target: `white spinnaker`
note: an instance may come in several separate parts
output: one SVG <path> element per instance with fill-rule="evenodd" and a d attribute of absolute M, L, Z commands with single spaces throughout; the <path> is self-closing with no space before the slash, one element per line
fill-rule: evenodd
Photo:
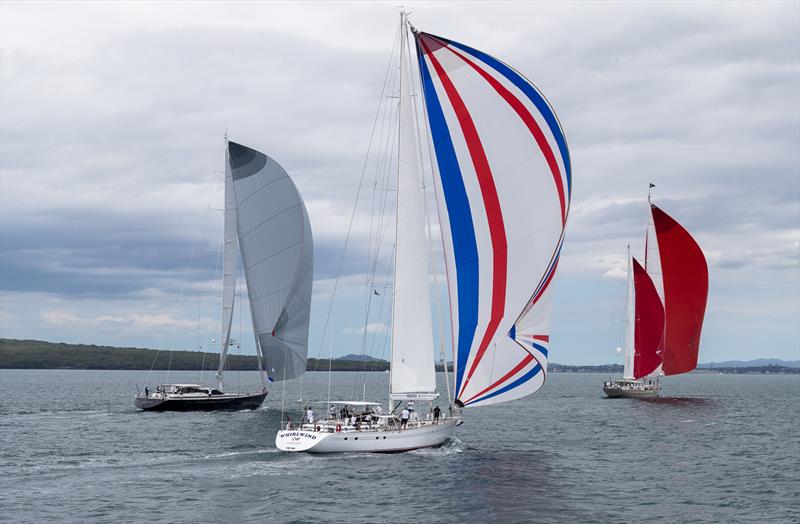
<path fill-rule="evenodd" d="M 224 201 L 224 233 L 223 256 L 223 279 L 221 336 L 219 340 L 221 349 L 219 367 L 216 375 L 221 391 L 223 388 L 223 375 L 226 358 L 229 346 L 235 296 L 237 261 L 236 205 L 230 162 L 226 161 L 225 179 L 224 186 L 225 190 Z"/>
<path fill-rule="evenodd" d="M 442 183 L 436 190 L 443 196 L 438 202 L 440 215 L 449 216 L 443 223 L 444 235 L 452 309 L 458 400 L 466 405 L 490 404 L 518 398 L 534 392 L 543 381 L 549 347 L 550 286 L 563 236 L 564 221 L 569 203 L 565 162 L 554 134 L 564 139 L 548 105 L 546 117 L 522 88 L 536 89 L 517 74 L 500 73 L 502 68 L 452 42 L 421 33 L 421 63 L 431 133 Z M 448 187 L 461 184 L 469 206 L 470 225 L 463 220 L 463 198 L 457 193 L 451 202 L 448 198 Z M 530 128 L 538 128 L 544 147 L 534 136 Z M 474 254 L 463 247 L 474 241 Z M 452 163 L 447 158 L 447 148 L 452 149 Z M 520 113 L 527 113 L 530 119 L 525 122 Z M 548 161 L 545 148 L 553 153 Z"/>
<path fill-rule="evenodd" d="M 411 97 L 411 84 L 408 70 L 410 66 L 406 33 L 403 29 L 401 39 L 401 57 L 399 123 L 399 142 L 395 268 L 393 310 L 390 394 L 398 400 L 408 394 L 433 393 L 436 388 L 434 360 L 434 350 L 429 285 L 429 271 L 427 241 L 425 234 L 423 181 L 419 158 L 417 129 Z"/>
<path fill-rule="evenodd" d="M 294 184 L 284 169 L 274 160 L 259 152 L 229 141 L 229 157 L 237 209 L 237 231 L 250 303 L 254 330 L 264 356 L 266 370 L 270 380 L 280 380 L 298 377 L 306 371 L 313 263 L 313 239 L 306 207 Z"/>

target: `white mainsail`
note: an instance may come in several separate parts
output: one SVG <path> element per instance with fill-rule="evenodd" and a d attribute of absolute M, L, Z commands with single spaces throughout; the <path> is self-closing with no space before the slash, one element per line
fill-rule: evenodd
<path fill-rule="evenodd" d="M 223 376 L 227 352 L 230 345 L 230 340 L 236 283 L 237 256 L 236 205 L 233 187 L 233 180 L 229 162 L 226 162 L 225 180 L 224 213 L 223 274 L 222 315 L 222 331 L 220 339 L 221 349 L 219 367 L 216 376 L 218 381 L 219 389 L 223 391 Z"/>
<path fill-rule="evenodd" d="M 625 330 L 625 338 L 623 354 L 624 356 L 624 362 L 623 379 L 633 380 L 634 376 L 635 346 L 635 289 L 633 277 L 632 261 L 630 251 L 630 246 L 628 248 L 627 293 L 626 319 Z"/>
<path fill-rule="evenodd" d="M 313 262 L 313 239 L 306 207 L 294 184 L 284 169 L 272 159 L 257 151 L 233 142 L 228 142 L 228 157 L 236 209 L 236 228 L 244 269 L 256 342 L 264 358 L 266 371 L 271 381 L 300 377 L 306 370 Z"/>
<path fill-rule="evenodd" d="M 429 285 L 429 270 L 424 205 L 423 176 L 419 157 L 417 127 L 411 92 L 412 88 L 409 73 L 409 57 L 406 33 L 404 29 L 401 33 L 400 65 L 399 137 L 395 264 L 390 391 L 392 399 L 415 398 L 432 398 L 436 389 L 433 338 Z"/>

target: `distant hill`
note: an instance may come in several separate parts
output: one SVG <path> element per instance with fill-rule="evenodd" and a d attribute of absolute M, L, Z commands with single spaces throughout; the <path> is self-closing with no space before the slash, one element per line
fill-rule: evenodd
<path fill-rule="evenodd" d="M 753 359 L 755 360 L 743 361 L 736 360 L 719 362 L 703 363 L 698 365 L 698 368 L 727 368 L 750 367 L 776 366 L 792 368 L 800 368 L 800 360 L 785 361 L 778 359 Z"/>
<path fill-rule="evenodd" d="M 343 360 L 355 362 L 370 362 L 382 361 L 384 360 L 367 355 L 349 354 L 344 356 L 336 358 L 335 360 Z"/>
<path fill-rule="evenodd" d="M 213 370 L 219 366 L 219 354 L 194 351 L 177 350 L 173 351 L 138 348 L 126 348 L 80 344 L 55 343 L 35 340 L 0 339 L 0 368 L 11 369 L 54 369 L 127 370 Z M 353 361 L 342 359 L 333 359 L 330 365 L 332 371 L 386 371 L 389 362 L 376 359 L 365 369 L 364 361 Z M 257 370 L 257 358 L 253 355 L 229 355 L 226 361 L 226 370 Z M 329 367 L 328 359 L 308 358 L 307 369 L 311 371 L 327 371 Z"/>

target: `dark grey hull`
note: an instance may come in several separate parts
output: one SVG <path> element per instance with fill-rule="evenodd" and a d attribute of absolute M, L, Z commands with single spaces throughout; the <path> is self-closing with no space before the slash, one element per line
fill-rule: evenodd
<path fill-rule="evenodd" d="M 267 392 L 255 395 L 228 395 L 210 396 L 206 398 L 151 398 L 135 397 L 135 404 L 138 409 L 150 411 L 204 411 L 227 410 L 257 409 L 267 397 Z"/>

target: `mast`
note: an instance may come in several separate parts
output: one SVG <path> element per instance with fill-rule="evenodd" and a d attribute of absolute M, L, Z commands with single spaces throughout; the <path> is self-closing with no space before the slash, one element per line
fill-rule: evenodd
<path fill-rule="evenodd" d="M 635 339 L 635 291 L 633 279 L 632 264 L 632 260 L 630 250 L 630 245 L 627 246 L 627 259 L 628 263 L 627 278 L 627 303 L 626 326 L 626 334 L 624 348 L 624 366 L 623 379 L 634 379 Z"/>
<path fill-rule="evenodd" d="M 216 375 L 220 391 L 224 391 L 223 386 L 223 376 L 225 363 L 230 341 L 230 336 L 232 323 L 236 282 L 236 257 L 237 253 L 236 204 L 233 188 L 233 179 L 229 159 L 227 133 L 225 139 L 226 160 L 225 165 L 224 200 L 224 230 L 222 315 L 220 345 L 221 350 L 218 369 Z"/>
<path fill-rule="evenodd" d="M 401 13 L 400 72 L 399 124 L 395 268 L 394 283 L 390 391 L 391 400 L 435 398 L 435 376 L 433 334 L 429 290 L 429 280 L 425 224 L 423 182 L 419 156 L 417 131 L 411 95 L 412 88 L 409 75 L 408 30 L 407 13 Z M 394 402 L 390 402 L 390 412 L 394 406 Z"/>

